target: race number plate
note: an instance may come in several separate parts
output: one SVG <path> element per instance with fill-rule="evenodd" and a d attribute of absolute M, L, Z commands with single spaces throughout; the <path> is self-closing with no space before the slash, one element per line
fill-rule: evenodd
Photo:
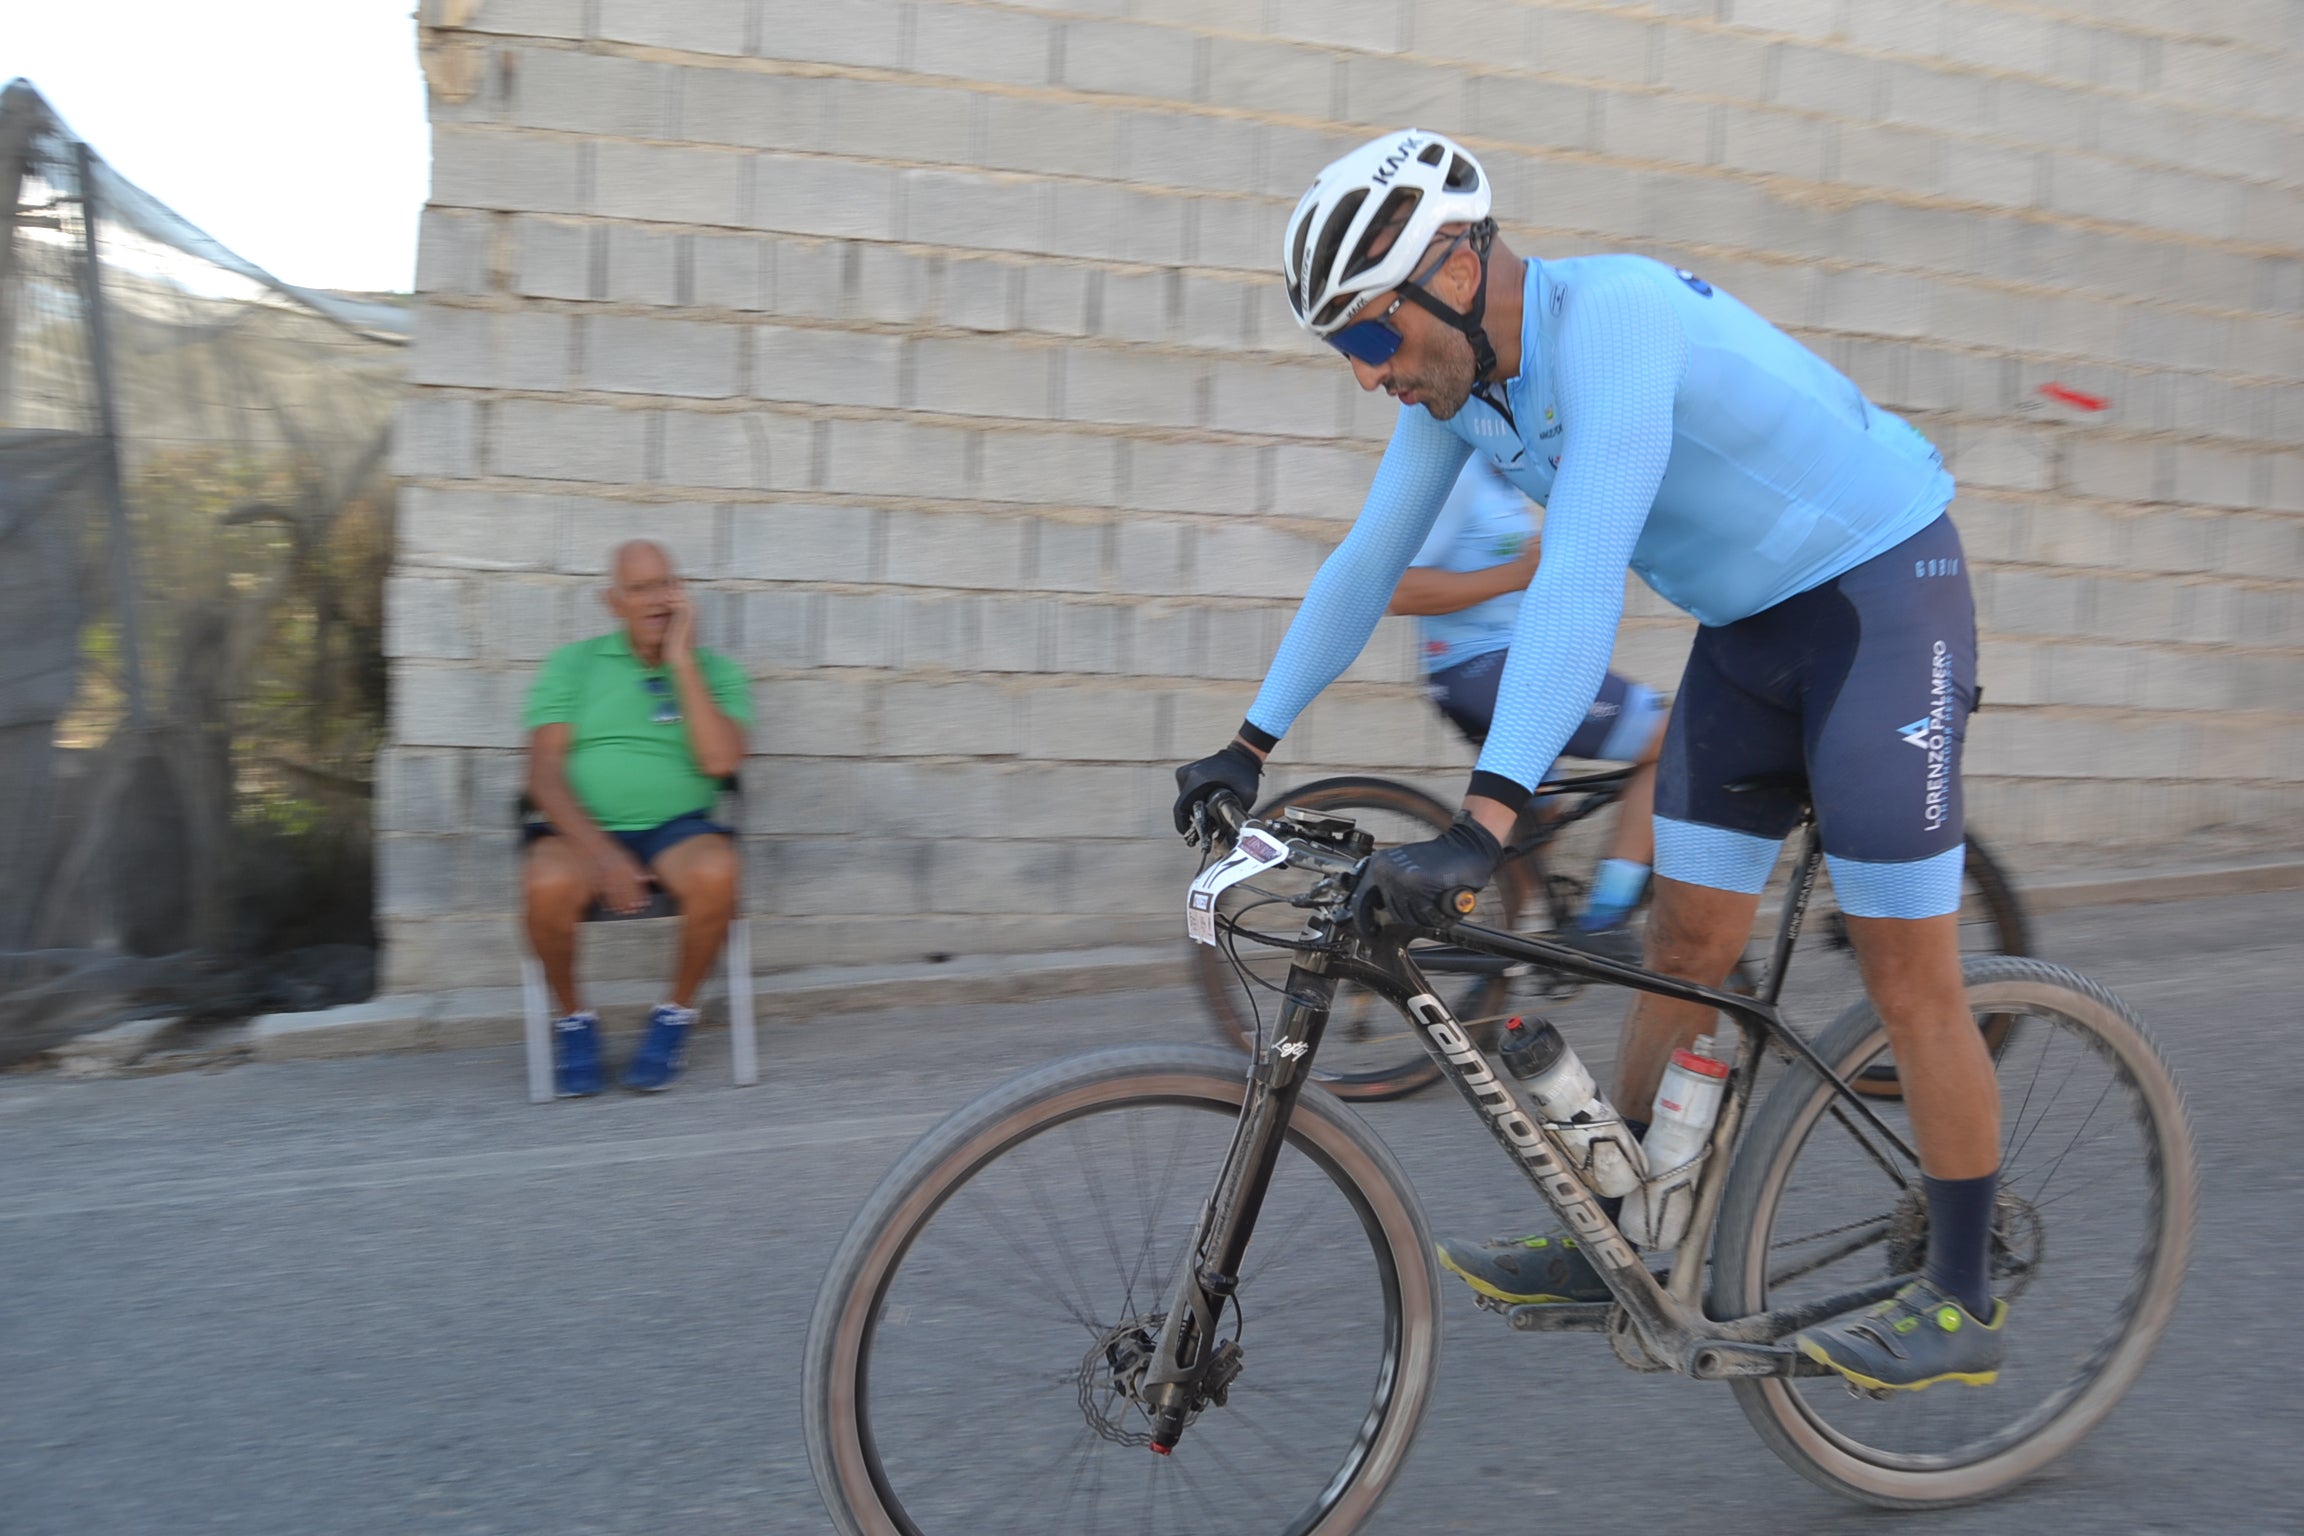
<path fill-rule="evenodd" d="M 1232 853 L 1202 872 L 1193 882 L 1187 895 L 1187 932 L 1194 941 L 1213 946 L 1217 943 L 1216 906 L 1219 896 L 1230 887 L 1285 862 L 1288 853 L 1285 845 L 1256 829 L 1244 829 Z"/>

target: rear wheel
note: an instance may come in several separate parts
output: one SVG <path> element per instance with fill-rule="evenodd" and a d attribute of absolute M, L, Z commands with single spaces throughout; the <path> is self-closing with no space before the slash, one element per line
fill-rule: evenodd
<path fill-rule="evenodd" d="M 1430 1235 L 1400 1166 L 1351 1109 L 1318 1092 L 1298 1098 L 1237 1287 L 1220 1323 L 1237 1373 L 1197 1409 L 1171 1456 L 1152 1453 L 1140 1378 L 1234 1134 L 1248 1085 L 1238 1057 L 1211 1049 L 1131 1046 L 1051 1063 L 990 1092 L 924 1136 L 882 1181 L 840 1245 L 818 1298 L 806 1349 L 805 1417 L 810 1461 L 837 1526 L 849 1536 L 1069 1536 L 1099 1530 L 1167 1536 L 1231 1529 L 1341 1536 L 1364 1523 L 1401 1467 L 1429 1397 L 1442 1332 Z"/>
<path fill-rule="evenodd" d="M 1299 929 L 1298 913 L 1285 899 L 1309 887 L 1310 875 L 1280 868 L 1228 890 L 1219 903 L 1219 916 L 1247 931 L 1228 933 L 1219 921 L 1220 947 L 1191 944 L 1194 981 L 1222 1036 L 1243 1051 L 1253 1052 L 1263 1029 L 1276 1022 L 1282 987 L 1295 955 L 1291 949 L 1257 941 L 1251 934 L 1291 940 Z M 1369 990 L 1345 981 L 1338 986 L 1316 1062 L 1315 1079 L 1332 1093 L 1347 1099 L 1382 1100 L 1411 1094 L 1437 1080 L 1440 1069 L 1422 1048 L 1409 1024 L 1390 1003 Z M 1289 805 L 1348 818 L 1374 836 L 1377 849 L 1427 839 L 1448 828 L 1453 812 L 1409 784 L 1357 777 L 1319 781 L 1274 797 L 1255 814 L 1272 817 Z M 1427 975 L 1456 1017 L 1471 1027 L 1503 1017 L 1511 985 L 1505 975 Z M 1469 922 L 1509 930 L 1518 919 L 1522 900 L 1517 878 L 1506 876 L 1484 889 Z"/>
<path fill-rule="evenodd" d="M 2140 1374 L 2171 1314 L 2190 1251 L 2195 1205 L 2194 1152 L 2181 1095 L 2146 1029 L 2113 995 L 2065 969 L 2030 960 L 1987 958 L 1966 965 L 1968 1004 L 1978 1020 L 2006 1022 L 1997 1067 L 2003 1105 L 2001 1190 L 1993 1256 L 1993 1291 L 2010 1305 L 2005 1359 L 1994 1387 L 1943 1384 L 1878 1400 L 1854 1394 L 1835 1376 L 1735 1382 L 1739 1403 L 1768 1446 L 1809 1480 L 1861 1501 L 1889 1507 L 1936 1507 L 1988 1497 L 2031 1475 L 2069 1449 L 2111 1410 Z M 1919 1178 L 1810 1068 L 1794 1063 L 1764 1101 L 1737 1149 L 1717 1228 L 1711 1311 L 1726 1318 L 1821 1301 L 1915 1271 L 1924 1257 L 1927 1225 Z M 1817 1040 L 1817 1052 L 1845 1078 L 1884 1058 L 1887 1034 L 1868 1003 L 1854 1004 Z M 1913 1134 L 1900 1102 L 1875 1107 L 1908 1144 Z"/>

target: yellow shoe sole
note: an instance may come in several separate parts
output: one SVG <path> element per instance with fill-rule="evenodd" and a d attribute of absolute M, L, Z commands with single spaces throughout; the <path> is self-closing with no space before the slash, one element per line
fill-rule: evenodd
<path fill-rule="evenodd" d="M 1577 1304 L 1576 1298 L 1546 1293 L 1518 1294 L 1505 1292 L 1489 1282 L 1458 1267 L 1444 1250 L 1436 1247 L 1435 1252 L 1441 1267 L 1455 1275 L 1476 1292 L 1493 1300 L 1513 1305 L 1556 1304 Z"/>
<path fill-rule="evenodd" d="M 1799 1340 L 1797 1346 L 1803 1355 L 1852 1383 L 1873 1391 L 1918 1391 L 1942 1382 L 1956 1382 L 1971 1386 L 1989 1386 L 1997 1383 L 1997 1369 L 1979 1372 L 1946 1372 L 1916 1382 L 1894 1383 L 1881 1380 L 1851 1369 L 1833 1360 L 1821 1346 L 1809 1340 Z"/>

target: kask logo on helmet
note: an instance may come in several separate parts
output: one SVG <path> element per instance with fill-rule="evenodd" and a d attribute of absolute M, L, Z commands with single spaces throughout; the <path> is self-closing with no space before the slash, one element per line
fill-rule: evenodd
<path fill-rule="evenodd" d="M 1379 185 L 1388 185 L 1402 167 L 1410 161 L 1422 147 L 1422 141 L 1411 135 L 1404 138 L 1395 149 L 1372 174 L 1370 179 Z"/>

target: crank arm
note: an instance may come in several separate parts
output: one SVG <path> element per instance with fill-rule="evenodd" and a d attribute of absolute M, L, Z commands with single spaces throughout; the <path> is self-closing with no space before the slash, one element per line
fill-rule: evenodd
<path fill-rule="evenodd" d="M 1709 1381 L 1743 1379 L 1811 1377 L 1835 1375 L 1829 1368 L 1784 1345 L 1748 1343 L 1713 1339 L 1697 1341 L 1688 1348 L 1679 1366 L 1682 1373 L 1694 1379 Z"/>

